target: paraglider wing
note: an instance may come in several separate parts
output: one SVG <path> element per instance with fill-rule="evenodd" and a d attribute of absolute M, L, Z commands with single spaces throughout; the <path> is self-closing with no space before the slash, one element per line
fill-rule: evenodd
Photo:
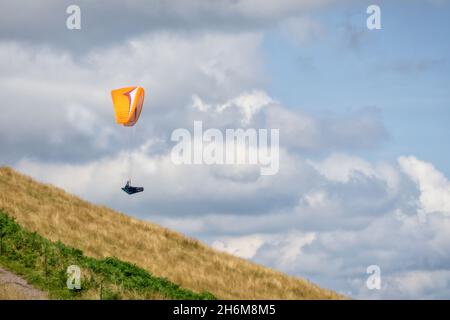
<path fill-rule="evenodd" d="M 137 122 L 140 116 L 142 110 L 144 99 L 144 89 L 141 87 L 128 87 L 112 90 L 111 92 L 114 108 L 116 120 L 117 123 L 126 126 L 134 126 Z"/>

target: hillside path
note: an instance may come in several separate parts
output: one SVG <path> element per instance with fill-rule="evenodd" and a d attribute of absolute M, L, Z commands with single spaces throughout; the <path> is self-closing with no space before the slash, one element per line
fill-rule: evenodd
<path fill-rule="evenodd" d="M 26 299 L 39 300 L 48 299 L 47 294 L 44 292 L 35 288 L 28 284 L 26 280 L 9 271 L 4 269 L 0 267 L 0 299 Z"/>

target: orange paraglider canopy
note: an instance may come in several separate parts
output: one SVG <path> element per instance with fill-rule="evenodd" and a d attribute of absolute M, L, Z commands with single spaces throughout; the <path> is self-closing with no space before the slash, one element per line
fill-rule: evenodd
<path fill-rule="evenodd" d="M 142 110 L 144 99 L 144 88 L 137 86 L 129 87 L 112 90 L 111 93 L 115 112 L 116 122 L 125 126 L 134 126 L 138 120 L 140 116 Z"/>

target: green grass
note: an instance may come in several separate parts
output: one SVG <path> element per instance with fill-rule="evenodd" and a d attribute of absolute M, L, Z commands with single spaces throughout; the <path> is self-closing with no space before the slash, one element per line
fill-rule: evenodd
<path fill-rule="evenodd" d="M 53 242 L 35 233 L 27 231 L 6 214 L 0 210 L 0 264 L 12 271 L 24 277 L 33 286 L 49 293 L 49 297 L 55 299 L 205 299 L 216 299 L 213 295 L 207 292 L 197 293 L 182 287 L 163 278 L 156 277 L 145 270 L 136 266 L 113 257 L 102 259 L 95 259 L 84 255 L 82 251 L 65 245 L 60 242 Z M 71 265 L 78 265 L 81 270 L 81 290 L 68 290 L 67 285 L 67 267 Z"/>

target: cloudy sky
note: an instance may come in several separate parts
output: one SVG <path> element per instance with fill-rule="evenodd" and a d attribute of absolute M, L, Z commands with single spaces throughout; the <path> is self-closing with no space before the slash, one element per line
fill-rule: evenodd
<path fill-rule="evenodd" d="M 239 0 L 119 1 L 0 1 L 0 101 L 0 164 L 11 166 L 42 181 L 53 183 L 86 199 L 177 230 L 220 249 L 300 277 L 357 298 L 450 298 L 450 151 L 448 147 L 450 110 L 450 2 L 445 0 L 387 1 L 280 0 L 276 1 Z M 253 166 L 225 165 L 174 165 L 171 159 L 171 134 L 176 127 L 192 130 L 194 120 L 202 120 L 204 128 L 280 128 L 280 167 L 277 175 L 260 176 Z M 146 102 L 132 142 L 128 140 L 126 130 L 115 124 L 109 90 L 130 85 L 142 85 L 146 90 Z M 145 186 L 145 192 L 131 197 L 120 191 L 127 177 L 129 151 L 132 155 L 134 184 Z M 382 30 L 367 30 L 367 8 L 371 3 L 380 5 Z M 81 30 L 66 29 L 67 7 L 73 3 L 81 7 Z M 381 268 L 381 290 L 369 290 L 366 284 L 370 264 Z"/>

